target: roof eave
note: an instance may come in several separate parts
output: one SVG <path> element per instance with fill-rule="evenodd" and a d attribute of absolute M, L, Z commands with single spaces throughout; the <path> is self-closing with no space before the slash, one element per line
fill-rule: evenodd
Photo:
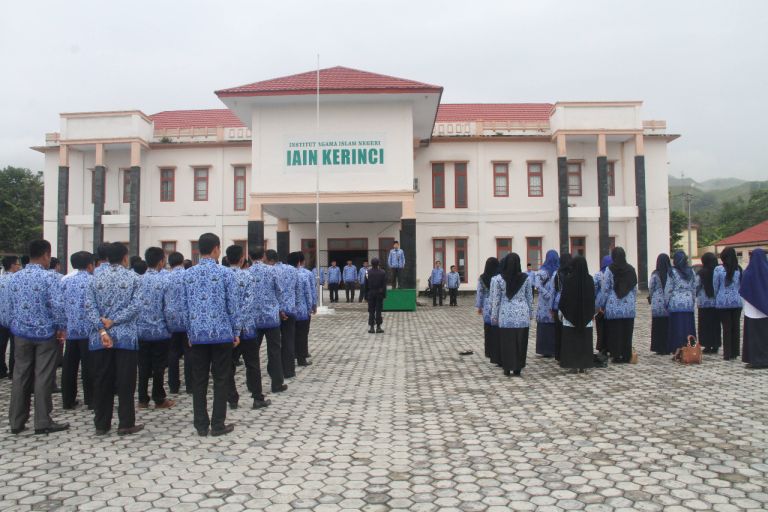
<path fill-rule="evenodd" d="M 376 94 L 409 94 L 424 93 L 433 94 L 437 93 L 442 95 L 443 88 L 435 88 L 426 87 L 422 88 L 388 88 L 322 89 L 319 91 L 321 95 L 353 95 Z M 258 91 L 260 92 L 224 90 L 214 92 L 219 98 L 228 97 L 258 97 L 281 96 L 296 96 L 315 95 L 318 91 L 315 89 L 298 89 L 294 90 Z"/>

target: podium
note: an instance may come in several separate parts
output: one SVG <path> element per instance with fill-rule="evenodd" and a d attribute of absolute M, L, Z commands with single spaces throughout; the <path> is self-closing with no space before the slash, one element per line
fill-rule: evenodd
<path fill-rule="evenodd" d="M 383 311 L 415 311 L 416 307 L 417 289 L 387 289 L 387 297 L 386 297 L 383 304 Z"/>

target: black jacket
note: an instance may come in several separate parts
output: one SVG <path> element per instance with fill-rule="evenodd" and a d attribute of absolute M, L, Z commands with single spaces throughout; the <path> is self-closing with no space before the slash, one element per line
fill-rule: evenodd
<path fill-rule="evenodd" d="M 386 286 L 387 288 L 386 274 L 383 270 L 372 268 L 368 270 L 367 285 L 367 290 L 368 298 L 386 298 Z"/>

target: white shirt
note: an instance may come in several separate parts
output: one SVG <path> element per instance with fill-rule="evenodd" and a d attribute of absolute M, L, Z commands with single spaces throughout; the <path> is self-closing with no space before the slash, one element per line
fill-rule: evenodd
<path fill-rule="evenodd" d="M 743 311 L 745 316 L 749 318 L 756 319 L 760 319 L 768 317 L 768 316 L 752 305 L 746 300 L 742 299 L 743 301 Z"/>

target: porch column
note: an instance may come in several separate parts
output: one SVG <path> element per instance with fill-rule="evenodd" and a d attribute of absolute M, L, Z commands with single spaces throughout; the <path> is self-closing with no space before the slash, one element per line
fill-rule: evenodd
<path fill-rule="evenodd" d="M 66 223 L 66 216 L 68 215 L 69 183 L 69 151 L 67 145 L 61 145 L 59 151 L 58 184 L 57 223 L 56 255 L 60 262 L 61 266 L 61 273 L 66 274 L 68 270 L 68 227 Z"/>
<path fill-rule="evenodd" d="M 557 145 L 558 189 L 559 219 L 559 237 L 560 247 L 559 251 L 561 255 L 569 251 L 569 234 L 568 201 L 568 170 L 566 144 L 566 140 L 565 135 L 557 135 L 556 140 Z"/>
<path fill-rule="evenodd" d="M 405 257 L 405 266 L 401 275 L 402 281 L 401 288 L 412 289 L 416 289 L 416 268 L 417 264 L 416 237 L 416 223 L 415 204 L 413 200 L 402 202 L 402 211 L 400 237 L 399 241 Z"/>
<path fill-rule="evenodd" d="M 636 224 L 637 230 L 638 264 L 638 282 L 639 288 L 643 290 L 647 289 L 648 277 L 648 258 L 647 233 L 646 185 L 644 151 L 644 138 L 642 133 L 635 135 L 635 155 L 634 159 L 635 175 L 636 202 L 638 209 L 638 216 Z"/>
<path fill-rule="evenodd" d="M 609 254 L 609 221 L 608 198 L 607 154 L 606 134 L 598 134 L 597 139 L 597 166 L 598 188 L 599 220 L 599 259 Z"/>
<path fill-rule="evenodd" d="M 276 236 L 277 238 L 277 250 L 280 261 L 286 262 L 290 251 L 290 244 L 289 240 L 290 236 L 289 225 L 288 219 L 278 219 Z"/>
<path fill-rule="evenodd" d="M 98 247 L 104 242 L 104 233 L 102 221 L 105 199 L 104 195 L 105 189 L 105 177 L 104 154 L 103 144 L 97 142 L 95 152 L 94 183 L 93 199 L 94 197 L 93 212 L 93 253 L 96 254 Z"/>
<path fill-rule="evenodd" d="M 130 193 L 129 228 L 129 255 L 140 255 L 140 210 L 141 150 L 139 142 L 133 142 L 131 145 L 131 164 L 129 172 Z"/>
<path fill-rule="evenodd" d="M 262 207 L 260 203 L 251 200 L 247 231 L 248 241 L 248 248 L 249 258 L 252 253 L 259 252 L 264 250 L 264 225 Z"/>

